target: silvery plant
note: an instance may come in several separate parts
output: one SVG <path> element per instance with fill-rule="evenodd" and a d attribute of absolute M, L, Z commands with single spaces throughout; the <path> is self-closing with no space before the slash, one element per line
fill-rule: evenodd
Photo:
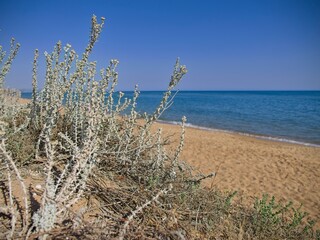
<path fill-rule="evenodd" d="M 20 44 L 15 42 L 15 39 L 12 38 L 11 41 L 9 54 L 8 54 L 4 51 L 2 46 L 0 46 L 0 121 L 7 117 L 12 116 L 14 115 L 16 106 L 18 104 L 15 104 L 19 98 L 20 96 L 20 91 L 18 90 L 5 88 L 4 81 L 6 76 L 10 70 L 13 61 L 17 54 L 20 47 Z M 1 129 L 3 128 L 3 124 L 5 123 L 1 122 L 2 125 L 0 125 Z"/>
<path fill-rule="evenodd" d="M 0 129 L 1 133 L 0 154 L 2 167 L 1 178 L 6 178 L 6 183 L 9 201 L 0 208 L 0 212 L 10 215 L 10 232 L 4 233 L 8 239 L 19 237 L 38 237 L 45 240 L 53 229 L 64 221 L 70 210 L 84 195 L 89 180 L 97 169 L 106 173 L 112 166 L 125 175 L 141 183 L 156 178 L 162 189 L 155 197 L 135 209 L 122 227 L 118 236 L 123 237 L 132 218 L 152 201 L 156 201 L 161 194 L 165 194 L 172 189 L 172 183 L 175 179 L 179 166 L 178 159 L 184 143 L 184 126 L 186 118 L 182 118 L 180 143 L 175 153 L 168 154 L 164 147 L 165 143 L 161 129 L 157 131 L 151 131 L 152 125 L 172 103 L 175 93 L 174 89 L 187 71 L 185 66 L 180 65 L 178 58 L 175 65 L 168 88 L 158 106 L 152 114 L 145 113 L 141 114 L 137 112 L 137 101 L 140 93 L 136 85 L 132 99 L 126 98 L 124 93 L 115 91 L 118 81 L 117 67 L 120 61 L 112 59 L 108 66 L 97 73 L 97 63 L 88 59 L 101 33 L 104 23 L 104 17 L 98 24 L 97 17 L 93 15 L 89 42 L 83 53 L 79 55 L 73 50 L 70 44 L 62 46 L 61 41 L 57 43 L 52 53 L 45 52 L 46 69 L 43 89 L 39 90 L 37 77 L 39 53 L 36 49 L 33 65 L 32 84 L 33 88 L 31 103 L 25 107 L 12 100 L 13 96 L 18 99 L 20 95 L 11 93 L 4 88 L 4 79 L 10 68 L 11 64 L 19 49 L 19 45 L 12 41 L 10 52 L 5 62 L 6 53 L 0 47 L 0 61 L 2 65 L 0 79 L 0 91 L 1 103 L 7 103 L 1 105 Z M 34 144 L 34 162 L 44 162 L 44 185 L 39 208 L 34 213 L 30 209 L 30 200 L 27 194 L 27 187 L 16 161 L 5 143 L 9 134 L 14 134 L 25 129 L 36 136 Z M 13 185 L 15 178 L 22 192 L 23 214 L 19 214 Z M 18 124 L 13 124 L 15 117 L 20 111 L 28 111 L 25 120 Z M 13 125 L 15 130 L 7 130 Z M 18 223 L 19 218 L 23 224 Z"/>

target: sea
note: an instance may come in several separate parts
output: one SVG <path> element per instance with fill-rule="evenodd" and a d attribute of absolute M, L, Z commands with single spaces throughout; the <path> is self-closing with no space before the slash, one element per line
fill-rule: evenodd
<path fill-rule="evenodd" d="M 187 116 L 187 125 L 191 127 L 203 129 L 211 131 L 219 131 L 234 132 L 266 139 L 306 145 L 320 147 L 320 91 L 179 91 L 176 94 L 172 104 L 160 117 L 160 121 L 172 124 L 179 124 L 183 116 Z M 160 91 L 142 91 L 137 102 L 137 110 L 141 113 L 145 112 L 152 113 L 160 103 L 164 92 Z M 31 98 L 31 92 L 22 92 L 22 98 Z M 133 92 L 124 92 L 126 97 L 133 98 Z"/>

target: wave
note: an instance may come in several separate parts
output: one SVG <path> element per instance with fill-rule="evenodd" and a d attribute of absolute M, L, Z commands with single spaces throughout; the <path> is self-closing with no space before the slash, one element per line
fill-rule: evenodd
<path fill-rule="evenodd" d="M 273 136 L 268 136 L 256 134 L 247 133 L 238 131 L 227 130 L 223 129 L 219 129 L 207 127 L 200 126 L 189 123 L 186 123 L 185 126 L 191 128 L 203 130 L 208 131 L 221 132 L 228 133 L 237 134 L 245 136 L 254 137 L 254 138 L 266 140 L 278 142 L 283 142 L 287 143 L 300 145 L 312 147 L 320 147 L 320 144 L 311 143 L 294 140 L 290 139 L 277 137 Z M 158 123 L 168 124 L 175 125 L 181 125 L 181 122 L 173 121 L 161 120 L 157 120 Z"/>

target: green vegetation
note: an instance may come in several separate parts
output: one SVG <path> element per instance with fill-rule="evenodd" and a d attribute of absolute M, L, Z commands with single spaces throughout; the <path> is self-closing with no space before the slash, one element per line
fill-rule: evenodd
<path fill-rule="evenodd" d="M 118 81 L 117 60 L 111 60 L 109 66 L 101 70 L 98 78 L 96 72 L 96 62 L 89 61 L 90 54 L 102 30 L 104 19 L 99 24 L 93 15 L 90 39 L 84 53 L 78 56 L 68 43 L 64 48 L 59 41 L 51 54 L 45 53 L 46 63 L 45 87 L 38 92 L 37 83 L 38 52 L 36 49 L 33 67 L 33 99 L 28 105 L 18 104 L 19 91 L 4 89 L 4 79 L 18 50 L 19 46 L 12 41 L 11 51 L 5 60 L 6 53 L 0 48 L 1 77 L 0 134 L 0 147 L 1 165 L 0 178 L 2 194 L 0 201 L 0 238 L 16 239 L 20 238 L 61 239 L 65 237 L 87 239 L 243 239 L 312 239 L 319 238 L 319 233 L 313 230 L 313 222 L 305 222 L 306 215 L 289 204 L 282 206 L 266 196 L 256 202 L 253 208 L 246 207 L 240 203 L 234 203 L 236 192 L 222 193 L 215 189 L 206 189 L 201 186 L 201 180 L 215 175 L 195 174 L 191 167 L 178 159 L 183 147 L 186 117 L 182 117 L 180 142 L 176 150 L 171 152 L 166 146 L 168 142 L 160 130 L 151 132 L 151 126 L 171 104 L 173 98 L 172 91 L 187 71 L 177 60 L 168 87 L 157 109 L 150 115 L 137 113 L 136 107 L 139 90 L 135 88 L 133 99 L 126 99 L 124 94 L 115 90 Z"/>

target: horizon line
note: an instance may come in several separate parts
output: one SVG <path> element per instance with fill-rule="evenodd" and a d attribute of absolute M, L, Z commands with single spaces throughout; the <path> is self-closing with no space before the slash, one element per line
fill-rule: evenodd
<path fill-rule="evenodd" d="M 195 91 L 200 92 L 276 92 L 285 91 L 289 92 L 308 91 L 320 91 L 320 89 L 293 89 L 295 90 L 281 89 L 272 90 L 268 89 L 264 90 L 260 89 L 254 90 L 256 89 L 247 90 L 243 90 L 229 89 L 231 90 L 226 89 L 220 90 L 222 89 L 201 90 L 196 90 L 198 89 L 190 90 L 182 90 L 176 89 L 178 90 L 172 90 L 172 92 L 197 92 Z M 141 92 L 163 92 L 168 91 L 165 89 L 163 90 L 138 90 Z M 23 93 L 27 93 L 32 92 L 32 89 L 17 89 Z M 121 92 L 119 91 L 126 92 L 132 92 L 135 90 L 116 90 L 116 92 Z"/>

